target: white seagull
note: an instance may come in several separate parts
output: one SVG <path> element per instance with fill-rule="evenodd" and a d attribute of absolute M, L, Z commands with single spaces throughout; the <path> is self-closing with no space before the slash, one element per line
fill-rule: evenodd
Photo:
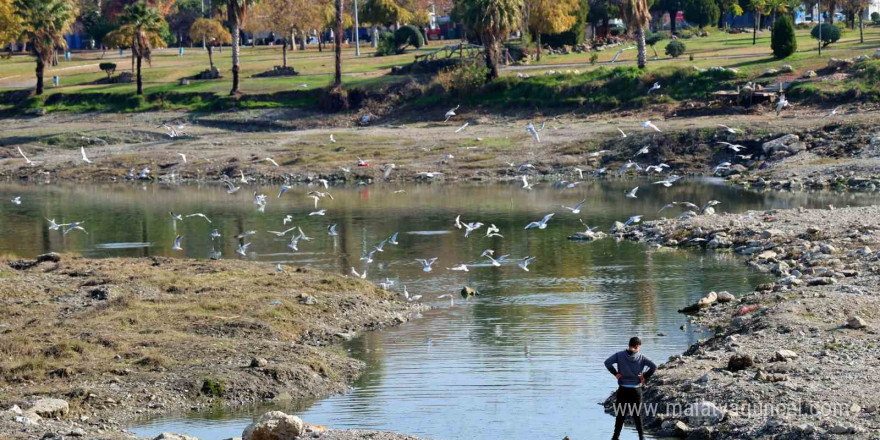
<path fill-rule="evenodd" d="M 541 141 L 538 132 L 532 123 L 528 123 L 525 129 L 529 133 L 533 136 L 538 143 L 542 142 Z"/>
<path fill-rule="evenodd" d="M 465 122 L 464 124 L 457 129 L 456 128 L 455 133 L 458 133 L 465 129 L 465 128 L 469 126 L 469 122 Z"/>
<path fill-rule="evenodd" d="M 182 251 L 181 243 L 183 236 L 179 235 L 177 235 L 173 245 L 171 249 L 173 250 Z"/>
<path fill-rule="evenodd" d="M 563 208 L 570 210 L 572 214 L 578 214 L 581 212 L 581 208 L 584 203 L 585 203 L 585 199 L 582 200 L 582 201 L 572 207 L 567 207 L 569 206 L 562 205 Z"/>
<path fill-rule="evenodd" d="M 445 113 L 445 118 L 444 122 L 446 122 L 451 118 L 456 115 L 456 111 L 461 107 L 458 104 L 455 108 L 451 109 Z"/>
<path fill-rule="evenodd" d="M 435 257 L 436 258 L 426 259 L 415 259 L 415 261 L 421 263 L 423 267 L 423 269 L 422 267 L 423 272 L 429 272 L 433 271 L 431 266 L 439 259 Z"/>
<path fill-rule="evenodd" d="M 84 162 L 91 164 L 93 162 L 87 157 L 84 147 L 81 147 L 81 160 Z"/>
<path fill-rule="evenodd" d="M 730 133 L 735 134 L 737 134 L 740 130 L 735 129 L 730 127 L 723 124 L 717 124 L 718 126 L 723 128 Z"/>
<path fill-rule="evenodd" d="M 657 132 L 662 132 L 658 127 L 649 120 L 641 123 L 642 128 L 650 128 L 656 131 Z"/>
<path fill-rule="evenodd" d="M 555 215 L 555 213 L 551 213 L 544 216 L 540 221 L 534 222 L 529 223 L 524 229 L 526 230 L 535 228 L 542 229 L 546 229 L 548 221 Z"/>
<path fill-rule="evenodd" d="M 527 272 L 529 271 L 528 266 L 530 263 L 536 259 L 536 257 L 532 257 L 526 256 L 528 257 L 524 257 L 518 265 L 520 268 Z"/>
<path fill-rule="evenodd" d="M 647 94 L 651 94 L 653 91 L 658 90 L 662 87 L 661 86 L 659 82 L 655 82 L 652 87 L 648 90 Z"/>
<path fill-rule="evenodd" d="M 20 205 L 21 203 L 21 197 L 19 196 L 15 196 L 11 201 L 13 204 Z"/>
<path fill-rule="evenodd" d="M 25 159 L 27 164 L 32 165 L 33 163 L 24 153 L 19 146 L 17 149 L 20 155 Z"/>
<path fill-rule="evenodd" d="M 633 198 L 633 199 L 637 198 L 637 195 L 636 194 L 639 188 L 638 186 L 626 193 L 626 197 L 629 198 Z"/>
<path fill-rule="evenodd" d="M 210 219 L 205 215 L 201 213 L 196 213 L 192 214 L 186 215 L 186 218 L 195 217 L 200 217 L 207 221 L 208 223 L 212 223 Z"/>
<path fill-rule="evenodd" d="M 624 131 L 619 128 L 616 129 L 620 132 L 620 133 L 622 137 L 622 138 L 626 138 L 627 136 L 627 135 Z"/>

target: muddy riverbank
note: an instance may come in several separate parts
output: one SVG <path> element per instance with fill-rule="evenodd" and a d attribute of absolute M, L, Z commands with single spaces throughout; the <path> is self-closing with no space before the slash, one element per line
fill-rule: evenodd
<path fill-rule="evenodd" d="M 704 305 L 691 320 L 712 329 L 715 335 L 690 347 L 682 356 L 674 356 L 660 368 L 645 393 L 646 401 L 657 408 L 649 417 L 652 427 L 663 434 L 700 438 L 739 439 L 766 437 L 791 439 L 828 438 L 838 435 L 861 439 L 875 438 L 880 419 L 880 400 L 871 384 L 871 374 L 880 356 L 877 334 L 880 323 L 880 297 L 877 290 L 880 272 L 880 207 L 815 210 L 788 210 L 700 216 L 687 220 L 664 220 L 647 223 L 629 231 L 625 237 L 655 246 L 706 247 L 739 254 L 754 268 L 776 274 L 779 279 L 733 301 L 721 302 L 725 295 L 707 294 Z"/>
<path fill-rule="evenodd" d="M 429 122 L 430 114 L 419 120 L 378 120 L 362 126 L 352 121 L 327 120 L 287 110 L 222 112 L 208 115 L 162 112 L 136 114 L 50 115 L 42 118 L 9 119 L 0 141 L 0 179 L 39 182 L 76 181 L 112 181 L 209 182 L 225 178 L 267 183 L 327 181 L 340 184 L 416 181 L 485 181 L 518 179 L 521 173 L 536 179 L 584 180 L 603 167 L 611 177 L 630 158 L 643 167 L 664 163 L 676 174 L 712 174 L 718 164 L 729 163 L 716 173 L 752 187 L 870 189 L 880 183 L 880 135 L 875 128 L 876 113 L 870 109 L 829 117 L 821 109 L 794 110 L 779 119 L 763 114 L 680 116 L 675 113 L 624 112 L 619 115 L 494 115 L 462 111 L 454 120 Z M 524 128 L 530 121 L 541 128 L 539 143 Z M 172 138 L 162 124 L 184 125 L 180 135 Z M 644 120 L 651 120 L 662 132 L 641 128 Z M 80 148 L 84 148 L 91 163 L 83 162 Z M 29 163 L 17 152 L 19 147 L 28 157 Z M 733 127 L 733 134 L 718 124 Z M 738 146 L 735 152 L 724 143 Z M 524 163 L 534 166 L 519 170 Z M 635 173 L 634 167 L 622 175 Z"/>
<path fill-rule="evenodd" d="M 239 261 L 202 261 L 162 258 L 94 260 L 51 254 L 36 260 L 5 260 L 0 267 L 3 335 L 0 398 L 4 406 L 0 434 L 3 438 L 41 438 L 45 434 L 99 438 L 131 438 L 123 429 L 128 421 L 149 415 L 219 405 L 234 405 L 319 397 L 344 392 L 364 365 L 348 356 L 338 343 L 363 331 L 401 324 L 424 307 L 400 300 L 397 295 L 358 279 L 287 266 L 282 273 L 270 265 Z"/>

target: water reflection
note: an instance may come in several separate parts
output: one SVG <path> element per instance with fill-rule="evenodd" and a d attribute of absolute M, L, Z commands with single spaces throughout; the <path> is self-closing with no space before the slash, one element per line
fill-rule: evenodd
<path fill-rule="evenodd" d="M 649 250 L 638 244 L 606 240 L 590 243 L 568 241 L 567 236 L 582 228 L 576 217 L 559 208 L 587 198 L 580 218 L 603 229 L 636 213 L 655 219 L 658 208 L 672 201 L 721 201 L 718 211 L 875 204 L 877 195 L 817 193 L 753 193 L 712 181 L 687 182 L 669 189 L 644 184 L 636 201 L 623 198 L 633 182 L 601 181 L 561 192 L 545 184 L 528 193 L 513 185 L 467 186 L 407 186 L 405 194 L 394 194 L 394 187 L 331 188 L 335 201 L 321 200 L 328 216 L 307 216 L 314 208 L 303 187 L 295 188 L 279 200 L 275 188 L 256 188 L 271 198 L 265 212 L 258 214 L 250 194 L 227 195 L 222 188 L 210 186 L 165 187 L 160 185 L 0 186 L 2 201 L 21 195 L 22 205 L 0 204 L 0 252 L 27 256 L 49 251 L 73 251 L 95 257 L 162 255 L 207 259 L 215 245 L 225 258 L 237 258 L 235 234 L 255 229 L 248 259 L 288 263 L 347 273 L 352 265 L 361 269 L 360 257 L 393 232 L 400 232 L 400 246 L 387 246 L 368 270 L 371 281 L 389 277 L 438 307 L 421 319 L 398 328 L 367 334 L 347 347 L 369 366 L 352 393 L 315 402 L 299 402 L 278 409 L 299 414 L 307 421 L 339 428 L 373 428 L 447 439 L 597 438 L 611 435 L 613 422 L 598 405 L 615 386 L 601 362 L 633 335 L 643 336 L 645 353 L 660 362 L 695 341 L 699 334 L 678 330 L 684 319 L 675 310 L 709 290 L 743 292 L 766 279 L 725 254 Z M 236 436 L 264 407 L 165 417 L 138 426 L 134 431 L 147 437 L 165 431 L 193 434 L 204 440 Z M 282 220 L 287 214 L 314 240 L 300 243 L 300 252 L 290 253 L 285 239 L 266 234 L 265 230 L 283 230 Z M 451 223 L 458 214 L 465 220 L 497 224 L 505 238 L 485 238 L 480 230 L 467 240 Z M 47 231 L 44 216 L 60 221 L 84 220 L 88 234 Z M 437 296 L 458 290 L 468 284 L 482 294 L 467 300 L 457 298 L 454 307 Z M 500 268 L 486 265 L 477 258 L 487 247 L 512 258 Z M 550 212 L 558 212 L 546 230 L 523 231 L 524 225 Z M 193 217 L 173 225 L 169 213 L 206 213 L 212 223 Z M 424 273 L 414 258 L 440 258 L 432 273 Z M 538 257 L 526 273 L 515 267 L 515 259 L 528 255 Z M 447 266 L 480 262 L 467 273 L 446 271 Z M 184 235 L 182 253 L 170 250 L 176 234 Z M 326 227 L 337 222 L 339 237 L 327 236 Z M 223 235 L 218 244 L 210 239 L 213 228 Z"/>

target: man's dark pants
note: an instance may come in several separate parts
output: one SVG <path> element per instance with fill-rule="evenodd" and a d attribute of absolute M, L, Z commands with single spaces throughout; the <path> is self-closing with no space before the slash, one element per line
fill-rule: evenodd
<path fill-rule="evenodd" d="M 642 397 L 642 392 L 641 388 L 631 388 L 622 386 L 618 388 L 616 396 L 616 403 L 615 412 L 616 418 L 613 439 L 618 439 L 623 426 L 626 416 L 632 416 L 638 432 L 639 438 L 643 438 L 643 427 L 640 413 Z"/>

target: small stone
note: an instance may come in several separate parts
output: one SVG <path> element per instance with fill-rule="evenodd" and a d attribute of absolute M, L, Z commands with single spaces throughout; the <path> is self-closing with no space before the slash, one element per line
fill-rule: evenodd
<path fill-rule="evenodd" d="M 31 414 L 46 418 L 64 417 L 69 411 L 69 405 L 67 401 L 60 399 L 49 399 L 38 399 L 24 412 L 29 418 Z"/>
<path fill-rule="evenodd" d="M 859 329 L 866 328 L 867 324 L 865 320 L 858 316 L 852 316 L 847 321 L 847 327 L 854 329 Z"/>
<path fill-rule="evenodd" d="M 730 357 L 728 364 L 728 370 L 733 371 L 738 371 L 746 369 L 754 365 L 754 360 L 750 354 L 735 354 Z"/>
<path fill-rule="evenodd" d="M 782 362 L 786 362 L 789 360 L 798 358 L 799 356 L 798 354 L 790 350 L 785 349 L 777 350 L 774 356 L 774 360 Z"/>
<path fill-rule="evenodd" d="M 83 437 L 87 435 L 86 431 L 79 427 L 77 427 L 73 429 L 67 434 L 70 436 L 79 437 Z"/>
<path fill-rule="evenodd" d="M 733 301 L 735 299 L 734 295 L 726 291 L 722 291 L 717 294 L 717 301 L 720 303 L 725 303 Z"/>
<path fill-rule="evenodd" d="M 808 70 L 803 74 L 802 78 L 807 79 L 814 78 L 818 76 L 816 72 L 813 70 Z"/>
<path fill-rule="evenodd" d="M 242 440 L 283 440 L 296 438 L 304 432 L 304 426 L 302 420 L 298 417 L 286 414 L 280 411 L 272 411 L 262 415 L 258 421 L 250 425 L 242 432 Z"/>
<path fill-rule="evenodd" d="M 157 436 L 152 439 L 154 440 L 200 440 L 196 437 L 187 435 L 171 433 L 165 432 L 167 433 L 162 433 Z"/>
<path fill-rule="evenodd" d="M 854 431 L 850 427 L 843 425 L 836 425 L 829 429 L 830 433 L 839 435 L 844 434 L 848 434 Z"/>
<path fill-rule="evenodd" d="M 250 363 L 250 367 L 255 368 L 260 368 L 265 367 L 268 365 L 268 361 L 264 358 L 253 357 Z"/>
<path fill-rule="evenodd" d="M 474 289 L 468 286 L 466 286 L 462 288 L 461 292 L 460 292 L 462 297 L 476 296 L 479 293 Z"/>

